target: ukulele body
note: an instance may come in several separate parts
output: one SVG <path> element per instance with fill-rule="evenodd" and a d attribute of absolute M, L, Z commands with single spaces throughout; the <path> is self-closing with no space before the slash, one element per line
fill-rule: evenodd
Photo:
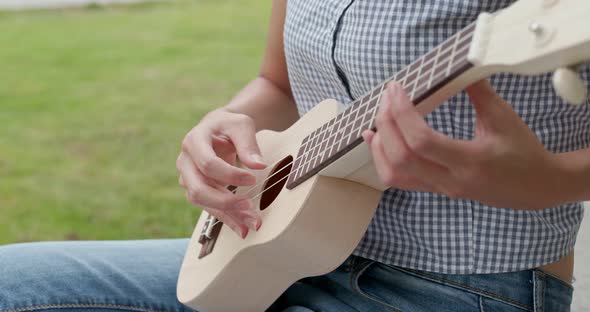
<path fill-rule="evenodd" d="M 382 190 L 344 179 L 325 176 L 319 173 L 291 190 L 283 186 L 274 199 L 261 213 L 263 222 L 258 232 L 250 231 L 247 237 L 243 240 L 226 226 L 222 226 L 211 253 L 199 259 L 202 245 L 199 241 L 206 219 L 206 212 L 202 213 L 189 244 L 180 272 L 177 290 L 178 299 L 184 304 L 199 311 L 211 312 L 218 311 L 264 311 L 291 285 L 301 278 L 328 273 L 338 267 L 352 252 L 364 234 L 379 202 Z M 282 132 L 262 131 L 256 135 L 263 157 L 267 164 L 277 164 L 289 156 L 296 157 L 301 143 L 305 136 L 337 114 L 340 106 L 336 101 L 328 100 L 319 104 L 288 129 Z M 360 163 L 355 158 L 354 171 L 345 173 L 350 176 L 369 176 L 373 179 L 377 178 L 370 162 Z M 257 177 L 257 181 L 262 181 L 278 170 L 270 165 L 267 169 L 253 172 Z M 257 194 L 269 186 L 262 184 L 252 193 Z M 248 187 L 237 188 L 237 193 L 247 192 Z M 259 205 L 264 195 L 256 198 L 255 204 Z"/>

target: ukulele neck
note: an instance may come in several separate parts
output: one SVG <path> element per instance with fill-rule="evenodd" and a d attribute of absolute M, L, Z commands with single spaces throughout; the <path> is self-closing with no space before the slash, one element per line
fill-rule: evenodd
<path fill-rule="evenodd" d="M 341 177 L 346 177 L 356 170 L 366 165 L 369 160 L 367 151 L 357 148 L 363 141 L 361 134 L 366 130 L 375 130 L 375 119 L 380 101 L 388 82 L 396 81 L 401 84 L 415 105 L 419 105 L 474 66 L 467 60 L 477 24 L 474 22 L 402 70 L 347 106 L 346 109 L 314 131 L 304 139 L 300 147 L 287 183 L 287 188 L 291 189 L 323 170 L 325 175 Z M 351 167 L 346 159 L 353 159 L 358 162 Z M 374 186 L 374 183 L 368 184 Z"/>

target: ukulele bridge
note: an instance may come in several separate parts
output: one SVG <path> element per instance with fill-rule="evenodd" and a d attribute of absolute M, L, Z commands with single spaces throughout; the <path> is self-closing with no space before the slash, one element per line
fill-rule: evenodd
<path fill-rule="evenodd" d="M 211 215 L 209 215 L 206 220 L 202 230 L 201 235 L 204 235 L 207 239 L 211 239 L 214 226 L 219 222 L 219 220 Z"/>
<path fill-rule="evenodd" d="M 202 229 L 198 241 L 201 245 L 198 257 L 200 259 L 208 255 L 212 252 L 222 227 L 223 223 L 211 214 L 208 214 Z M 235 186 L 228 186 L 228 189 L 235 194 L 237 187 Z"/>
<path fill-rule="evenodd" d="M 206 256 L 211 253 L 218 237 L 223 223 L 213 216 L 209 214 L 205 222 L 198 241 L 201 245 L 198 257 L 200 259 Z"/>

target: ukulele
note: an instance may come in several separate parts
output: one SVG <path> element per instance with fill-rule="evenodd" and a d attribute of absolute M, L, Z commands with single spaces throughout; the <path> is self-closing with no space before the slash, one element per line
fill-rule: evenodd
<path fill-rule="evenodd" d="M 324 100 L 284 132 L 260 131 L 256 135 L 263 157 L 273 165 L 264 170 L 253 171 L 259 183 L 253 187 L 232 188 L 233 192 L 250 197 L 261 211 L 263 226 L 243 239 L 206 212 L 201 214 L 190 242 L 180 272 L 177 288 L 177 297 L 184 304 L 201 312 L 264 311 L 291 285 L 301 278 L 325 274 L 337 268 L 352 252 L 364 234 L 386 187 L 379 180 L 368 149 L 360 134 L 366 129 L 375 129 L 375 116 L 387 82 L 394 80 L 402 84 L 419 111 L 425 115 L 470 84 L 499 72 L 530 75 L 554 71 L 553 82 L 557 94 L 570 103 L 581 104 L 587 101 L 587 87 L 574 68 L 590 58 L 590 0 L 521 0 L 500 12 L 479 14 L 477 20 L 411 64 L 346 107 L 333 100 Z"/>

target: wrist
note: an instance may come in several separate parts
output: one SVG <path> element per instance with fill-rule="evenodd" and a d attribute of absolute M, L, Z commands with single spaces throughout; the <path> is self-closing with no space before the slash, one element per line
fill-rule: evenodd
<path fill-rule="evenodd" d="M 556 162 L 559 174 L 556 180 L 557 191 L 562 194 L 560 203 L 584 201 L 590 200 L 590 153 L 587 151 L 576 151 L 572 152 L 555 154 Z"/>

